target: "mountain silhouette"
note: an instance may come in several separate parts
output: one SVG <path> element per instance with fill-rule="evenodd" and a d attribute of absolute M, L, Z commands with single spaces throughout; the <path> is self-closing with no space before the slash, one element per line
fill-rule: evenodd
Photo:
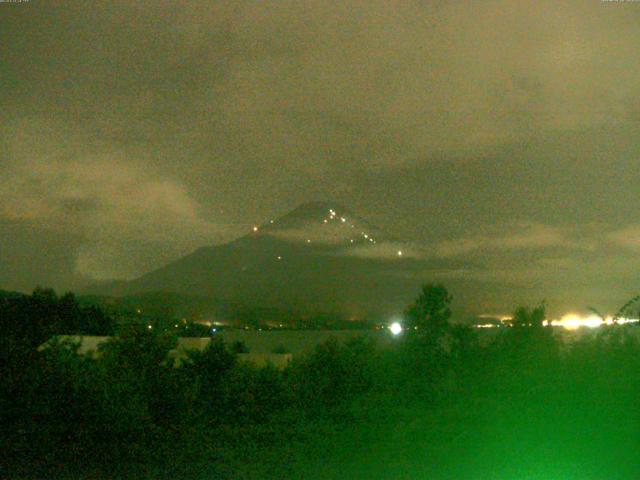
<path fill-rule="evenodd" d="M 362 318 L 369 315 L 395 311 L 404 306 L 414 292 L 416 285 L 406 273 L 411 267 L 411 260 L 398 254 L 398 241 L 344 207 L 332 202 L 312 202 L 301 205 L 282 217 L 268 221 L 254 227 L 245 235 L 226 244 L 205 247 L 131 281 L 121 281 L 92 287 L 88 293 L 114 296 L 126 296 L 162 292 L 206 297 L 220 303 L 281 309 L 292 309 L 303 312 L 338 312 L 346 318 Z"/>

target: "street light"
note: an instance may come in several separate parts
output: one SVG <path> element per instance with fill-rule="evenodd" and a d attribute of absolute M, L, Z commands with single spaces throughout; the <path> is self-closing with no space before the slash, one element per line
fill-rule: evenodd
<path fill-rule="evenodd" d="M 395 336 L 399 335 L 401 333 L 403 329 L 400 323 L 398 322 L 393 322 L 389 327 L 390 332 Z"/>

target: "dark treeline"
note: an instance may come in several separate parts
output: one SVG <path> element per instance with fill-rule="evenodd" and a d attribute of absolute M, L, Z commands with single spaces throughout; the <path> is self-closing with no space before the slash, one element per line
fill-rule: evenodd
<path fill-rule="evenodd" d="M 95 306 L 81 306 L 72 292 L 59 296 L 51 289 L 36 288 L 32 295 L 8 294 L 0 295 L 0 333 L 8 343 L 4 347 L 37 347 L 54 334 L 67 335 L 112 335 L 115 331 L 115 321 L 101 309 Z"/>
<path fill-rule="evenodd" d="M 17 325 L 25 323 L 34 326 L 33 322 L 19 320 L 32 316 L 30 312 L 37 312 L 40 324 L 52 332 L 68 334 L 103 335 L 117 333 L 120 326 L 152 325 L 156 328 L 172 330 L 182 336 L 206 336 L 211 334 L 209 324 L 223 325 L 230 328 L 318 330 L 346 330 L 369 329 L 380 324 L 380 317 L 372 315 L 348 318 L 340 312 L 305 311 L 282 307 L 278 308 L 228 304 L 204 297 L 158 292 L 122 297 L 108 297 L 91 295 L 75 296 L 72 292 L 59 296 L 51 289 L 37 288 L 32 295 L 0 291 L 0 317 Z"/>
<path fill-rule="evenodd" d="M 153 330 L 127 330 L 101 348 L 99 357 L 91 358 L 78 355 L 73 348 L 60 343 L 40 352 L 34 348 L 42 338 L 31 340 L 24 325 L 11 333 L 12 322 L 3 317 L 5 344 L 27 342 L 25 349 L 3 349 L 0 400 L 2 478 L 372 479 L 422 478 L 437 479 L 568 478 L 637 478 L 640 471 L 640 420 L 637 403 L 640 381 L 640 350 L 633 326 L 606 327 L 571 343 L 563 343 L 551 327 L 543 327 L 544 307 L 517 309 L 512 328 L 499 329 L 495 336 L 478 337 L 476 330 L 450 323 L 452 299 L 444 287 L 428 284 L 405 314 L 405 330 L 390 347 L 382 348 L 365 339 L 319 344 L 313 353 L 297 359 L 286 369 L 256 368 L 239 362 L 233 349 L 216 340 L 203 352 L 192 352 L 182 366 L 176 369 L 166 357 L 176 338 Z M 38 310 L 29 310 L 21 317 L 37 321 Z M 42 324 L 30 327 L 39 332 Z"/>

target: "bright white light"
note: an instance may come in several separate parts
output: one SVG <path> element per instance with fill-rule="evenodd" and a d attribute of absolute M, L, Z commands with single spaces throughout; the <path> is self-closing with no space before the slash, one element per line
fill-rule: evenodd
<path fill-rule="evenodd" d="M 148 329 L 152 329 L 152 325 L 148 325 Z"/>
<path fill-rule="evenodd" d="M 258 231 L 258 227 L 257 226 L 253 226 L 253 231 L 256 232 Z"/>
<path fill-rule="evenodd" d="M 621 324 L 634 323 L 638 323 L 640 320 L 636 319 L 628 318 L 619 318 L 617 321 L 617 323 Z"/>
<path fill-rule="evenodd" d="M 282 256 L 277 256 L 277 259 L 280 260 L 282 259 Z"/>
<path fill-rule="evenodd" d="M 398 250 L 397 254 L 398 256 L 402 256 L 403 254 L 404 253 L 400 250 Z"/>
<path fill-rule="evenodd" d="M 560 326 L 568 330 L 574 330 L 583 327 L 594 328 L 600 326 L 603 322 L 601 318 L 595 315 L 591 315 L 586 317 L 582 317 L 576 314 L 567 314 L 559 320 L 555 320 L 550 323 L 554 326 Z"/>
<path fill-rule="evenodd" d="M 542 323 L 546 326 L 549 325 L 556 327 L 561 327 L 567 330 L 576 330 L 582 327 L 595 328 L 605 325 L 613 325 L 613 318 L 609 316 L 604 319 L 596 315 L 582 316 L 578 314 L 570 313 L 557 320 L 546 321 Z M 618 324 L 634 323 L 638 322 L 638 319 L 620 318 L 616 320 Z"/>
<path fill-rule="evenodd" d="M 343 217 L 341 217 L 341 222 L 344 223 L 346 222 L 346 219 Z"/>
<path fill-rule="evenodd" d="M 309 239 L 306 240 L 307 243 L 311 243 L 311 240 Z"/>
<path fill-rule="evenodd" d="M 399 335 L 402 331 L 403 330 L 401 324 L 398 322 L 393 322 L 389 327 L 390 332 L 395 336 Z"/>

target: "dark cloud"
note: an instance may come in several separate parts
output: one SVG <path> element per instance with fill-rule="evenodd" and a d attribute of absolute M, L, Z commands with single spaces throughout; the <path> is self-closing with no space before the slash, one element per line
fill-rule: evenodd
<path fill-rule="evenodd" d="M 37 245 L 5 230 L 13 254 L 1 256 L 7 287 L 24 288 L 37 283 L 65 284 L 78 277 L 134 276 L 198 246 L 225 241 L 310 199 L 332 198 L 377 223 L 427 258 L 454 252 L 470 266 L 450 269 L 445 276 L 473 279 L 483 308 L 504 309 L 507 302 L 536 286 L 564 306 L 580 307 L 594 295 L 613 304 L 626 295 L 634 279 L 638 206 L 640 127 L 638 123 L 639 6 L 633 3 L 564 1 L 400 2 L 354 0 L 350 2 L 118 2 L 90 4 L 82 2 L 0 4 L 0 106 L 0 222 L 21 224 L 39 238 L 37 248 L 61 253 L 44 268 L 40 257 L 29 254 Z M 518 262 L 532 251 L 545 253 L 536 263 Z"/>
<path fill-rule="evenodd" d="M 39 223 L 35 224 L 30 221 L 11 220 L 5 218 L 0 220 L 0 289 L 31 291 L 36 285 L 48 286 L 53 284 L 60 289 L 68 289 L 86 279 L 74 274 L 76 249 L 80 246 L 79 239 L 73 235 L 69 235 L 46 227 Z"/>

